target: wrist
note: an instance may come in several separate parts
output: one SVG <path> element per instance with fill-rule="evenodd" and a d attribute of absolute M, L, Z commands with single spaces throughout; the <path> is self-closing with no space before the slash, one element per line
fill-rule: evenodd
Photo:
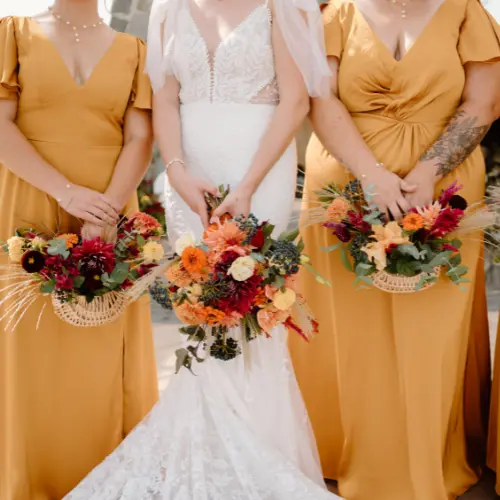
<path fill-rule="evenodd" d="M 56 200 L 59 205 L 67 205 L 72 195 L 72 190 L 75 186 L 62 176 L 58 179 L 55 182 L 51 183 L 51 187 L 48 193 L 51 196 Z"/>
<path fill-rule="evenodd" d="M 375 161 L 374 163 L 365 166 L 357 172 L 354 173 L 355 176 L 362 181 L 368 178 L 372 178 L 380 174 L 381 170 L 385 170 L 385 167 L 383 163 L 377 162 Z"/>
<path fill-rule="evenodd" d="M 444 177 L 439 174 L 439 166 L 432 162 L 423 162 L 419 161 L 414 168 L 414 171 L 434 184 L 436 184 Z"/>
<path fill-rule="evenodd" d="M 258 187 L 258 183 L 250 179 L 243 179 L 243 180 L 237 188 L 240 193 L 244 196 L 246 197 L 250 197 L 254 194 Z"/>

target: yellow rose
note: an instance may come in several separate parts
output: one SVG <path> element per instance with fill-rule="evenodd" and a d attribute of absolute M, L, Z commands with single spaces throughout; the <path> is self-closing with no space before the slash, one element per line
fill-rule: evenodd
<path fill-rule="evenodd" d="M 175 241 L 175 253 L 180 256 L 181 256 L 184 250 L 188 247 L 194 247 L 195 245 L 194 236 L 191 232 L 183 234 L 183 235 Z"/>
<path fill-rule="evenodd" d="M 273 298 L 273 304 L 278 310 L 285 311 L 289 310 L 293 305 L 296 301 L 296 294 L 291 288 L 286 288 L 284 291 L 278 290 Z"/>
<path fill-rule="evenodd" d="M 238 258 L 234 261 L 229 269 L 227 274 L 232 276 L 236 281 L 245 281 L 251 277 L 254 273 L 256 265 L 255 261 L 252 257 L 248 256 Z"/>
<path fill-rule="evenodd" d="M 40 237 L 35 237 L 31 242 L 31 247 L 34 249 L 40 250 L 46 246 L 47 245 L 47 241 L 44 239 Z"/>
<path fill-rule="evenodd" d="M 165 252 L 163 246 L 159 243 L 155 241 L 148 241 L 144 246 L 142 250 L 142 254 L 144 259 L 146 263 L 158 263 L 163 257 Z"/>
<path fill-rule="evenodd" d="M 16 236 L 10 238 L 7 242 L 8 250 L 9 257 L 11 261 L 16 262 L 20 262 L 25 252 L 23 248 L 25 242 L 23 238 Z"/>

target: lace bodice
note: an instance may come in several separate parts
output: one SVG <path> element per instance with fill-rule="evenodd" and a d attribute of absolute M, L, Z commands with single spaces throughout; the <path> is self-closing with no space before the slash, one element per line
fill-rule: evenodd
<path fill-rule="evenodd" d="M 167 72 L 174 74 L 180 83 L 180 99 L 183 104 L 195 102 L 276 104 L 279 96 L 276 78 L 271 34 L 272 18 L 267 2 L 257 7 L 221 41 L 212 54 L 191 13 L 187 2 L 185 2 L 177 23 L 174 42 L 166 55 L 167 65 Z"/>

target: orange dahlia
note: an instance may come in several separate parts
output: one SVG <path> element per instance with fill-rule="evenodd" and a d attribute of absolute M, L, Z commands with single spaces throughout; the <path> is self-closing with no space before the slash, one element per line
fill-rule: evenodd
<path fill-rule="evenodd" d="M 179 262 L 175 262 L 166 269 L 165 275 L 167 279 L 171 284 L 181 288 L 188 286 L 191 283 L 192 279 L 185 269 L 181 266 Z"/>
<path fill-rule="evenodd" d="M 206 323 L 209 325 L 217 325 L 221 324 L 224 320 L 226 315 L 225 314 L 225 313 L 217 309 L 208 306 L 206 307 L 205 307 L 204 311 L 206 315 Z"/>
<path fill-rule="evenodd" d="M 408 213 L 404 218 L 402 222 L 403 228 L 408 231 L 416 231 L 424 227 L 424 218 L 420 215 L 416 213 Z"/>
<path fill-rule="evenodd" d="M 204 269 L 207 265 L 207 257 L 204 251 L 198 248 L 194 247 L 186 247 L 183 252 L 181 259 L 183 267 L 188 273 L 193 274 L 203 274 Z"/>
<path fill-rule="evenodd" d="M 206 313 L 203 304 L 199 303 L 195 303 L 193 304 L 188 301 L 184 301 L 183 303 L 178 306 L 174 305 L 174 309 L 177 316 L 180 321 L 185 324 L 190 325 L 200 325 L 206 323 Z"/>

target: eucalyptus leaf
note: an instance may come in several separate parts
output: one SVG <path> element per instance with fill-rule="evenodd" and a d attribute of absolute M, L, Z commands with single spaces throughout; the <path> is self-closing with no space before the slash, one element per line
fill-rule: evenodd
<path fill-rule="evenodd" d="M 420 252 L 414 245 L 410 244 L 402 244 L 397 247 L 397 251 L 402 255 L 407 255 L 412 257 L 417 260 L 421 260 L 421 254 Z"/>
<path fill-rule="evenodd" d="M 51 294 L 55 289 L 55 283 L 52 281 L 46 281 L 48 282 L 43 282 L 40 286 L 40 292 L 43 294 Z"/>
<path fill-rule="evenodd" d="M 109 279 L 112 282 L 120 285 L 127 279 L 129 270 L 129 264 L 125 262 L 117 262 L 115 267 L 112 272 Z"/>
<path fill-rule="evenodd" d="M 340 256 L 341 260 L 342 263 L 347 270 L 352 272 L 353 268 L 351 263 L 345 246 L 341 246 Z"/>
<path fill-rule="evenodd" d="M 322 247 L 321 250 L 327 252 L 331 252 L 336 250 L 345 244 L 341 242 L 336 244 L 335 244 L 328 247 Z"/>

